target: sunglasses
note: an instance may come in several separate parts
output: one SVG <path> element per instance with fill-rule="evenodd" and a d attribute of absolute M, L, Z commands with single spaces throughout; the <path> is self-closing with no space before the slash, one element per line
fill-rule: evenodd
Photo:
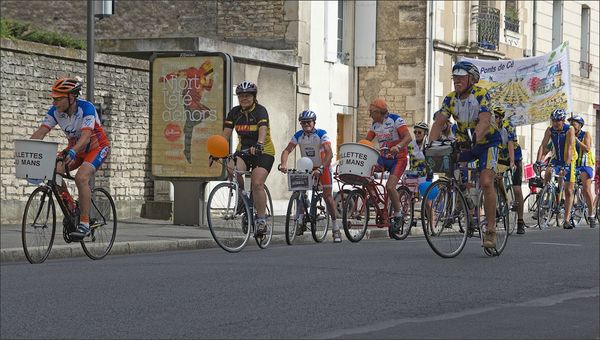
<path fill-rule="evenodd" d="M 300 121 L 300 124 L 303 125 L 308 125 L 313 122 L 311 121 Z"/>
<path fill-rule="evenodd" d="M 424 132 L 419 130 L 415 130 L 413 131 L 415 135 L 418 134 L 423 134 Z"/>

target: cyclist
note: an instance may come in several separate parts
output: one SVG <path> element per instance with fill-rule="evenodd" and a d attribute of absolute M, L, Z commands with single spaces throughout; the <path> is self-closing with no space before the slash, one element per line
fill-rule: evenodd
<path fill-rule="evenodd" d="M 518 218 L 517 223 L 517 234 L 524 234 L 526 225 L 523 218 L 524 210 L 523 194 L 521 189 L 522 181 L 522 151 L 517 138 L 514 125 L 511 123 L 510 119 L 505 119 L 505 111 L 503 107 L 498 105 L 494 105 L 491 110 L 495 117 L 497 125 L 501 127 L 503 138 L 503 143 L 499 145 L 499 164 L 509 166 L 513 171 L 512 178 L 513 190 L 517 206 L 517 214 Z M 506 144 L 504 140 L 506 134 Z"/>
<path fill-rule="evenodd" d="M 571 210 L 573 203 L 573 197 L 574 185 L 576 180 L 575 169 L 575 163 L 577 159 L 577 153 L 575 149 L 575 129 L 565 122 L 567 113 L 562 109 L 556 109 L 551 114 L 551 125 L 546 129 L 543 140 L 539 148 L 537 158 L 540 163 L 548 151 L 548 141 L 552 140 L 552 146 L 555 151 L 554 156 L 550 163 L 554 169 L 555 173 L 564 176 L 565 186 L 565 221 L 563 225 L 563 229 L 573 229 L 574 223 L 571 219 Z M 549 181 L 549 177 L 545 177 L 545 183 Z"/>
<path fill-rule="evenodd" d="M 576 166 L 581 178 L 583 189 L 584 198 L 588 207 L 588 214 L 590 223 L 590 227 L 595 228 L 595 213 L 593 203 L 594 202 L 592 192 L 592 182 L 594 167 L 594 157 L 591 148 L 592 139 L 590 134 L 582 130 L 584 124 L 584 120 L 581 116 L 577 115 L 569 119 L 569 121 L 575 130 L 575 142 L 577 154 Z"/>
<path fill-rule="evenodd" d="M 341 233 L 336 218 L 336 208 L 332 193 L 332 176 L 330 168 L 330 164 L 333 157 L 333 153 L 331 147 L 331 141 L 326 131 L 315 127 L 317 117 L 315 112 L 307 109 L 301 112 L 298 119 L 302 128 L 294 134 L 285 149 L 282 151 L 280 164 L 278 168 L 283 173 L 287 173 L 287 163 L 289 154 L 294 150 L 296 146 L 300 147 L 301 157 L 308 157 L 312 160 L 314 168 L 313 173 L 314 176 L 320 176 L 320 180 L 323 190 L 323 194 L 328 210 L 333 222 L 332 233 L 334 243 L 341 243 Z M 302 230 L 296 231 L 301 234 Z"/>
<path fill-rule="evenodd" d="M 272 167 L 274 160 L 275 149 L 270 136 L 269 117 L 266 108 L 257 102 L 257 87 L 253 82 L 243 81 L 236 88 L 236 94 L 240 104 L 232 108 L 225 118 L 222 136 L 229 140 L 234 129 L 240 138 L 236 150 L 249 149 L 249 153 L 238 157 L 237 164 L 240 171 L 252 170 L 251 177 L 253 204 L 257 214 L 256 227 L 256 235 L 263 235 L 267 233 L 266 218 L 266 194 L 264 188 L 265 181 Z M 233 169 L 233 164 L 229 164 L 227 169 Z M 243 183 L 241 177 L 238 182 Z"/>
<path fill-rule="evenodd" d="M 466 162 L 478 159 L 479 182 L 483 191 L 485 202 L 484 207 L 487 225 L 484 235 L 483 246 L 487 248 L 496 248 L 496 238 L 495 218 L 496 210 L 496 193 L 494 187 L 495 173 L 497 169 L 498 151 L 498 146 L 501 142 L 500 132 L 493 119 L 489 108 L 490 102 L 490 96 L 486 89 L 476 85 L 480 78 L 479 71 L 474 64 L 464 61 L 460 61 L 453 66 L 452 77 L 455 90 L 445 97 L 439 114 L 437 114 L 430 133 L 431 140 L 438 140 L 441 134 L 441 129 L 451 116 L 457 123 L 456 139 L 461 149 L 460 162 Z"/>
<path fill-rule="evenodd" d="M 78 98 L 83 84 L 78 78 L 58 78 L 51 87 L 51 94 L 53 106 L 48 110 L 41 126 L 32 134 L 31 139 L 42 139 L 57 125 L 62 129 L 68 140 L 68 147 L 61 152 L 64 156 L 64 161 L 57 164 L 58 173 L 64 173 L 66 167 L 70 171 L 78 168 L 75 178 L 75 182 L 78 189 L 80 208 L 80 220 L 76 230 L 69 235 L 75 239 L 82 239 L 90 234 L 89 218 L 91 202 L 91 190 L 89 182 L 99 168 L 106 159 L 110 150 L 110 143 L 105 133 L 94 105 L 88 101 Z M 61 190 L 66 190 L 66 185 L 63 181 Z"/>
<path fill-rule="evenodd" d="M 406 168 L 408 163 L 407 157 L 408 153 L 407 145 L 412 141 L 412 137 L 404 120 L 397 114 L 389 112 L 386 101 L 382 98 L 377 98 L 371 102 L 368 109 L 373 122 L 365 138 L 371 142 L 376 137 L 379 144 L 380 149 L 384 150 L 378 158 L 378 164 L 386 170 L 390 172 L 386 185 L 386 189 L 392 204 L 395 213 L 392 228 L 392 232 L 397 232 L 399 222 L 402 221 L 402 213 L 399 195 L 395 188 Z"/>

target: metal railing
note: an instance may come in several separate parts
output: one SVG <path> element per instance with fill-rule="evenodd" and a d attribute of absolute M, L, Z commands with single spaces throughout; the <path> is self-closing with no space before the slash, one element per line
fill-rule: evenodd
<path fill-rule="evenodd" d="M 492 50 L 497 50 L 498 48 L 500 31 L 500 10 L 492 7 L 475 5 L 471 10 L 471 31 L 474 33 L 476 45 L 482 48 Z"/>
<path fill-rule="evenodd" d="M 520 23 L 520 21 L 511 17 L 505 16 L 505 21 L 504 19 L 505 27 L 506 29 L 511 31 L 514 32 L 519 33 Z"/>

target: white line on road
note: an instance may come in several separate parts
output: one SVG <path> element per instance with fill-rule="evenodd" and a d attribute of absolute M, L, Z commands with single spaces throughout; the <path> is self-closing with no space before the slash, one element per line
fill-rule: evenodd
<path fill-rule="evenodd" d="M 563 243 L 559 243 L 541 242 L 530 242 L 533 244 L 546 245 L 550 245 L 567 246 L 573 246 L 577 247 L 580 246 L 584 246 L 581 244 L 575 244 Z"/>

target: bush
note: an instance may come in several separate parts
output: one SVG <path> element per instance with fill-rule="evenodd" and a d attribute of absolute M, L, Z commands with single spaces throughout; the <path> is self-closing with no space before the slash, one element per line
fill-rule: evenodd
<path fill-rule="evenodd" d="M 86 42 L 83 40 L 77 39 L 65 34 L 36 29 L 31 24 L 12 21 L 4 19 L 0 19 L 0 37 L 11 39 L 23 40 L 64 47 L 78 49 L 86 49 Z"/>

